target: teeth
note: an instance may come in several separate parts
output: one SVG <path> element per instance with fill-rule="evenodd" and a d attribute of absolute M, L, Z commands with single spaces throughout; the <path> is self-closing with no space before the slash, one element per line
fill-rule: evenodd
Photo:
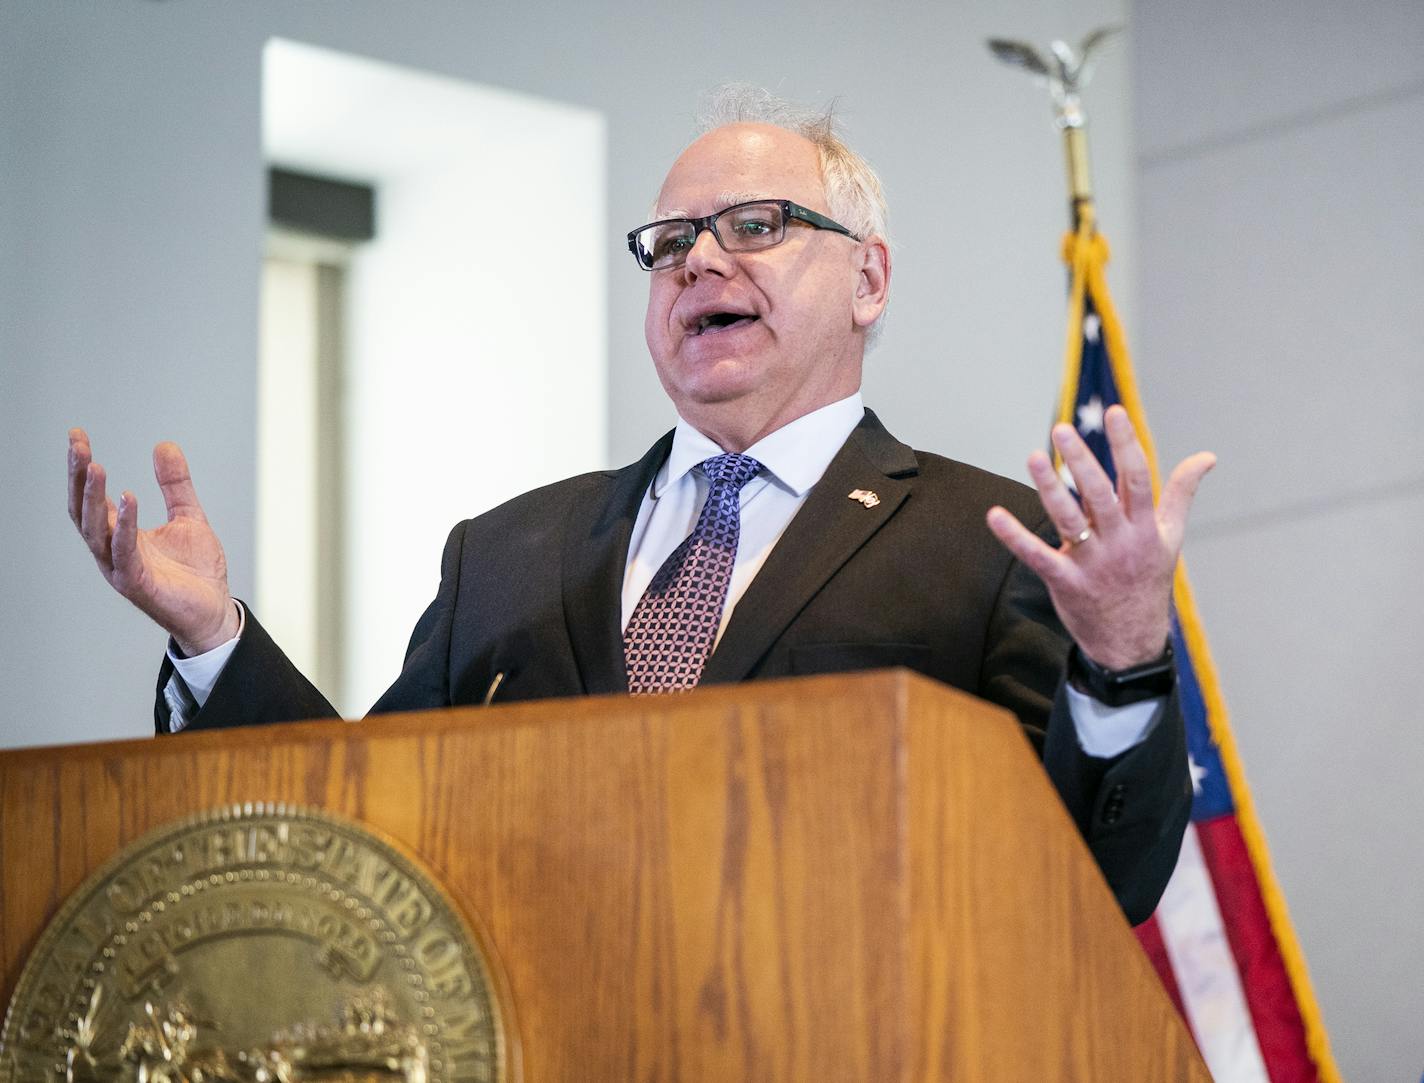
<path fill-rule="evenodd" d="M 702 316 L 696 323 L 696 333 L 700 335 L 706 331 L 710 326 L 726 327 L 750 318 L 748 315 L 731 312 L 717 312 Z"/>

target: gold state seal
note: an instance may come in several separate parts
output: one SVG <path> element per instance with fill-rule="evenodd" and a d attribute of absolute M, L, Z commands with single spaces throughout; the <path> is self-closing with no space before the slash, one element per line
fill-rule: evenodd
<path fill-rule="evenodd" d="M 509 1058 L 489 961 L 458 912 L 427 874 L 389 843 L 349 820 L 283 806 L 248 806 L 210 813 L 150 832 L 85 881 L 45 931 L 21 975 L 0 1035 L 0 1083 L 43 1083 L 139 1080 L 155 1083 L 297 1083 L 319 1080 L 469 1083 L 510 1079 Z"/>

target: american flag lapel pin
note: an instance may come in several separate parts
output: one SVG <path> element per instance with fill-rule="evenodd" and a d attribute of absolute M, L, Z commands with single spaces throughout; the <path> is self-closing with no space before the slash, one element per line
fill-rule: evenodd
<path fill-rule="evenodd" d="M 848 495 L 849 498 L 857 501 L 867 508 L 874 508 L 880 503 L 880 499 L 877 494 L 873 491 L 861 489 L 854 489 Z"/>

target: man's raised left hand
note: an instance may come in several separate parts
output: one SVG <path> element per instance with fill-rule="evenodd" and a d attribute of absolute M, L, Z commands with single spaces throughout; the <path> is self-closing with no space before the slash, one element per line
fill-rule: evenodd
<path fill-rule="evenodd" d="M 1172 585 L 1190 507 L 1202 477 L 1216 464 L 1213 453 L 1198 452 L 1176 465 L 1155 506 L 1147 458 L 1124 408 L 1116 404 L 1106 412 L 1105 427 L 1118 479 L 1116 489 L 1090 449 L 1070 425 L 1056 424 L 1051 436 L 1082 500 L 1081 507 L 1043 450 L 1032 453 L 1027 464 L 1044 507 L 1063 542 L 1057 549 L 1045 543 L 1002 507 L 992 507 L 987 514 L 988 527 L 1013 554 L 1042 578 L 1065 628 L 1088 657 L 1109 670 L 1124 669 L 1160 657 L 1170 630 Z"/>

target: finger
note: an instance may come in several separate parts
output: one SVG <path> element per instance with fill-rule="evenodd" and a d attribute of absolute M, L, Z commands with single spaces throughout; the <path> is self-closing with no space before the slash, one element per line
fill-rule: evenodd
<path fill-rule="evenodd" d="M 1118 506 L 1112 484 L 1096 457 L 1073 427 L 1060 422 L 1052 430 L 1053 442 L 1068 468 L 1095 529 L 1101 532 L 1120 524 L 1122 511 Z"/>
<path fill-rule="evenodd" d="M 1036 451 L 1029 457 L 1028 466 L 1031 477 L 1039 492 L 1041 502 L 1059 535 L 1065 539 L 1077 537 L 1090 526 L 1088 517 L 1054 468 L 1051 459 L 1043 451 Z"/>
<path fill-rule="evenodd" d="M 1162 497 L 1158 509 L 1158 519 L 1167 541 L 1175 552 L 1180 548 L 1185 531 L 1186 522 L 1196 493 L 1203 478 L 1216 464 L 1215 454 L 1208 452 L 1199 452 L 1182 461 L 1174 470 L 1163 490 Z"/>
<path fill-rule="evenodd" d="M 1118 479 L 1118 494 L 1122 513 L 1130 521 L 1151 522 L 1154 507 L 1150 469 L 1146 455 L 1126 410 L 1121 405 L 1113 405 L 1105 415 L 1105 427 Z"/>
<path fill-rule="evenodd" d="M 87 468 L 92 459 L 92 452 L 87 434 L 82 428 L 71 428 L 69 432 L 68 458 L 67 462 L 68 474 L 68 507 L 70 518 L 77 528 L 82 526 L 84 490 L 87 478 Z"/>
<path fill-rule="evenodd" d="M 986 521 L 991 531 L 1010 553 L 1036 573 L 1047 583 L 1054 583 L 1061 579 L 1071 562 L 1058 550 L 1050 546 L 1027 528 L 1007 510 L 996 505 L 987 512 Z"/>
<path fill-rule="evenodd" d="M 87 467 L 86 480 L 83 496 L 80 530 L 92 554 L 104 569 L 111 570 L 110 538 L 116 510 L 106 496 L 104 470 L 99 464 L 91 462 Z"/>
<path fill-rule="evenodd" d="M 196 496 L 185 457 L 176 443 L 165 441 L 155 447 L 153 455 L 154 472 L 164 498 L 168 521 L 183 518 L 195 519 L 206 522 L 206 518 Z"/>
<path fill-rule="evenodd" d="M 132 492 L 126 491 L 121 494 L 111 541 L 111 562 L 118 579 L 116 585 L 125 593 L 139 579 L 139 561 L 137 547 L 137 528 L 138 516 L 136 498 Z"/>

